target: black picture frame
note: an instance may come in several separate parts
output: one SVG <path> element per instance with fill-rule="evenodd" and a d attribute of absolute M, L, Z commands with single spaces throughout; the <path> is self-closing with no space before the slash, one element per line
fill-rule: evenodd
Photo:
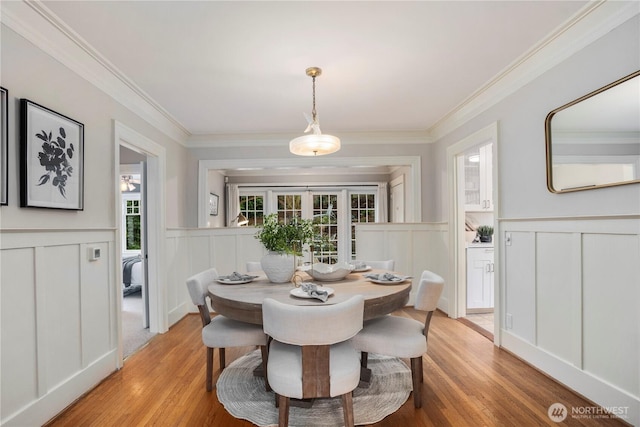
<path fill-rule="evenodd" d="M 20 206 L 72 210 L 83 210 L 84 198 L 84 125 L 77 121 L 27 99 L 20 99 L 20 179 L 21 183 L 20 194 Z"/>
<path fill-rule="evenodd" d="M 8 109 L 8 91 L 5 87 L 0 87 L 0 205 L 8 205 L 8 125 L 9 116 Z"/>
<path fill-rule="evenodd" d="M 217 216 L 218 212 L 219 196 L 213 193 L 210 193 L 209 198 L 209 214 L 212 216 Z"/>

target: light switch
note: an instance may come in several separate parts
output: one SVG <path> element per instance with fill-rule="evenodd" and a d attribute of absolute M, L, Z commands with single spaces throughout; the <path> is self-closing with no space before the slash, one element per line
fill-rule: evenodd
<path fill-rule="evenodd" d="M 89 259 L 90 261 L 94 261 L 98 260 L 101 256 L 101 249 L 99 248 L 89 248 L 88 253 L 89 251 Z"/>

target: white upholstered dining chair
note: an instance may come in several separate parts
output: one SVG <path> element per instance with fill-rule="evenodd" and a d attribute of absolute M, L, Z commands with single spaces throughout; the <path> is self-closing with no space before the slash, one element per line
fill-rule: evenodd
<path fill-rule="evenodd" d="M 336 305 L 312 306 L 296 306 L 279 302 L 268 298 L 264 300 L 262 306 L 264 331 L 270 338 L 267 376 L 270 386 L 277 395 L 279 410 L 279 426 L 287 426 L 288 422 L 290 398 L 304 399 L 308 398 L 341 396 L 342 400 L 345 426 L 354 426 L 352 391 L 358 386 L 360 375 L 360 367 L 359 356 L 349 340 L 361 330 L 363 321 L 364 299 L 362 295 L 356 295 Z M 341 327 L 327 327 L 330 323 Z"/>
<path fill-rule="evenodd" d="M 385 260 L 383 261 L 363 261 L 366 265 L 371 267 L 374 269 L 379 269 L 383 270 L 394 271 L 395 267 L 395 261 L 393 260 Z"/>
<path fill-rule="evenodd" d="M 225 368 L 225 347 L 261 346 L 264 370 L 266 366 L 266 336 L 261 326 L 233 320 L 218 314 L 212 318 L 207 304 L 207 286 L 217 278 L 218 274 L 215 268 L 211 268 L 188 278 L 186 282 L 191 299 L 198 308 L 203 325 L 202 332 L 202 340 L 207 349 L 206 361 L 207 365 L 206 380 L 206 391 L 212 391 L 213 361 L 214 349 L 219 348 L 220 370 Z M 268 384 L 265 380 L 266 389 L 270 390 Z"/>
<path fill-rule="evenodd" d="M 352 340 L 354 347 L 362 352 L 361 357 L 362 366 L 366 368 L 368 353 L 373 353 L 402 358 L 407 358 L 411 360 L 411 365 L 414 401 L 414 406 L 419 409 L 422 405 L 421 392 L 423 377 L 422 357 L 427 352 L 427 339 L 431 318 L 444 287 L 444 280 L 438 275 L 430 271 L 424 271 L 421 276 L 415 300 L 415 309 L 427 312 L 424 324 L 412 319 L 390 315 L 365 321 L 363 328 Z"/>

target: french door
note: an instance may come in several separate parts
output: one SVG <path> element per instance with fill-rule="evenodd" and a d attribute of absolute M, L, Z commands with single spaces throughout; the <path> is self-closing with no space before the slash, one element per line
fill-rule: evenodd
<path fill-rule="evenodd" d="M 310 248 L 311 253 L 304 262 L 316 262 L 335 263 L 341 260 L 351 259 L 349 251 L 344 252 L 344 242 L 349 240 L 348 228 L 343 225 L 345 216 L 340 207 L 341 191 L 321 191 L 283 192 L 273 191 L 273 202 L 272 211 L 277 213 L 279 222 L 287 222 L 294 218 L 309 219 L 313 221 L 316 232 L 316 238 Z"/>

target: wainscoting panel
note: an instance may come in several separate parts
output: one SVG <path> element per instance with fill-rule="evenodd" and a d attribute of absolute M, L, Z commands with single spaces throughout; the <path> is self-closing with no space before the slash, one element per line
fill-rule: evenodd
<path fill-rule="evenodd" d="M 168 231 L 166 234 L 166 242 L 165 259 L 167 267 L 167 295 L 168 313 L 169 317 L 168 322 L 169 326 L 173 325 L 192 309 L 195 311 L 195 306 L 191 303 L 186 286 L 186 280 L 190 275 L 191 270 L 190 263 L 192 259 L 190 248 L 190 239 L 187 233 L 179 231 Z M 208 250 L 204 255 L 205 259 L 208 255 Z"/>
<path fill-rule="evenodd" d="M 113 261 L 114 230 L 66 230 L 62 231 L 13 230 L 1 232 L 2 311 L 1 382 L 0 415 L 2 425 L 41 425 L 118 367 L 116 359 L 115 306 L 114 296 L 116 288 L 111 270 L 115 267 Z M 89 260 L 89 248 L 99 248 L 102 256 L 93 262 Z"/>
<path fill-rule="evenodd" d="M 44 295 L 44 299 L 38 300 L 45 305 L 37 307 L 37 315 L 47 320 L 39 325 L 38 330 L 39 353 L 43 350 L 46 355 L 45 380 L 48 388 L 55 387 L 82 367 L 81 326 L 80 306 L 79 245 L 68 245 L 43 248 L 37 252 L 36 263 L 36 292 Z"/>
<path fill-rule="evenodd" d="M 380 223 L 376 224 L 356 224 L 357 259 L 366 260 L 381 260 L 394 259 L 396 271 L 410 274 L 414 277 L 413 282 L 413 287 L 409 304 L 413 304 L 417 284 L 424 270 L 430 270 L 442 276 L 447 283 L 448 277 L 448 240 L 447 225 L 442 223 Z M 449 298 L 445 289 L 438 305 L 443 311 L 448 312 Z"/>
<path fill-rule="evenodd" d="M 238 238 L 234 235 L 217 234 L 211 238 L 212 249 L 212 265 L 215 266 L 220 275 L 227 275 L 239 270 L 236 267 L 238 263 L 238 247 L 239 245 Z M 243 267 L 241 271 L 245 270 Z"/>
<path fill-rule="evenodd" d="M 570 363 L 580 366 L 579 353 L 574 352 L 577 343 L 579 351 L 580 339 L 580 333 L 579 324 L 573 321 L 579 314 L 579 304 L 580 274 L 576 274 L 580 269 L 580 246 L 576 242 L 573 234 L 567 233 L 537 233 L 536 252 L 536 293 L 538 297 L 536 301 L 536 342 L 539 347 L 554 354 Z"/>
<path fill-rule="evenodd" d="M 640 424 L 640 218 L 634 215 L 625 217 L 512 220 L 502 219 L 500 225 L 502 252 L 505 275 L 501 287 L 505 296 L 503 335 L 502 346 L 601 406 L 624 408 L 626 421 L 634 425 Z M 504 242 L 509 237 L 510 245 Z"/>
<path fill-rule="evenodd" d="M 191 273 L 190 275 L 216 266 L 211 244 L 211 236 L 207 235 L 196 235 L 194 236 L 190 236 L 189 240 L 188 251 L 189 265 Z"/>
<path fill-rule="evenodd" d="M 169 325 L 172 325 L 183 317 L 188 312 L 197 312 L 196 308 L 191 302 L 186 286 L 186 279 L 199 272 L 214 267 L 221 275 L 233 273 L 233 271 L 244 272 L 246 268 L 246 261 L 259 261 L 265 252 L 260 242 L 254 236 L 257 230 L 251 227 L 239 227 L 235 228 L 222 228 L 167 230 L 166 263 L 171 268 L 167 272 L 169 278 L 167 291 L 169 312 Z"/>
<path fill-rule="evenodd" d="M 115 295 L 120 296 L 102 282 L 109 277 L 111 265 L 106 261 L 112 259 L 109 244 L 105 243 L 90 244 L 81 244 L 79 248 L 80 282 L 80 307 L 82 354 L 82 368 L 86 368 L 91 363 L 107 353 L 117 345 L 115 340 L 111 340 L 111 332 L 116 328 L 115 315 Z M 89 251 L 93 248 L 98 248 L 102 254 L 108 254 L 103 262 L 96 261 L 84 262 L 87 258 Z M 99 312 L 109 313 L 109 316 L 96 316 L 96 307 Z"/>
<path fill-rule="evenodd" d="M 33 268 L 35 253 L 34 248 L 19 248 L 12 250 L 3 250 L 1 256 L 2 265 L 0 278 L 2 283 L 0 300 L 2 332 L 0 339 L 0 373 L 1 377 L 0 404 L 3 419 L 38 398 L 38 361 L 36 357 L 37 351 L 35 291 L 35 276 Z"/>
<path fill-rule="evenodd" d="M 536 301 L 535 296 L 536 289 L 535 248 L 535 235 L 531 233 L 511 231 L 511 245 L 506 246 L 504 253 L 504 265 L 506 289 L 504 297 L 506 314 L 504 317 L 507 328 L 513 333 L 531 343 L 535 344 Z"/>
<path fill-rule="evenodd" d="M 584 347 L 584 370 L 636 396 L 640 396 L 640 265 L 639 242 L 637 236 L 600 234 L 584 234 L 583 239 L 583 293 L 584 315 L 583 325 Z"/>

